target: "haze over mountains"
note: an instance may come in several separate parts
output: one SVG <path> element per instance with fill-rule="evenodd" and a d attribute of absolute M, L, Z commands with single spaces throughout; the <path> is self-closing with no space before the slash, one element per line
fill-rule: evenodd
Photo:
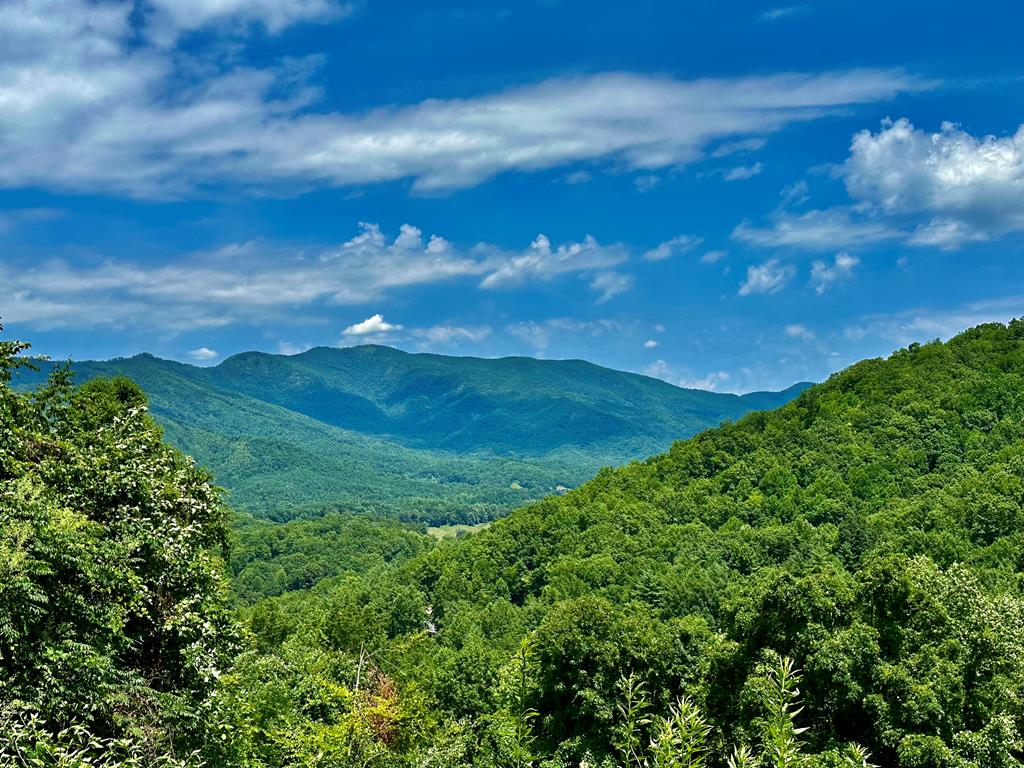
<path fill-rule="evenodd" d="M 147 391 L 153 412 L 171 442 L 210 469 L 229 493 L 233 507 L 278 518 L 337 507 L 355 508 L 434 521 L 473 521 L 490 518 L 516 505 L 583 482 L 602 466 L 623 464 L 667 449 L 673 442 L 754 410 L 770 409 L 789 401 L 808 385 L 802 383 L 780 392 L 758 392 L 741 396 L 680 388 L 650 377 L 608 369 L 580 360 L 490 359 L 407 353 L 393 348 L 373 345 L 345 348 L 318 347 L 292 357 L 247 351 L 212 367 L 197 367 L 142 354 L 129 358 L 73 363 L 78 382 L 101 376 L 127 375 Z M 39 372 L 21 374 L 19 385 L 37 384 L 53 364 L 44 364 Z"/>

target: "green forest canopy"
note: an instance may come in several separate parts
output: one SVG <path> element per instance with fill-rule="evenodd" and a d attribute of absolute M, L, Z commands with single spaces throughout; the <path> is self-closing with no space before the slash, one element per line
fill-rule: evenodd
<path fill-rule="evenodd" d="M 152 435 L 147 417 L 120 418 L 116 382 L 90 409 L 100 415 L 80 420 L 82 391 L 55 385 L 32 396 L 3 391 L 2 540 L 11 552 L 29 552 L 45 565 L 18 572 L 24 594 L 81 592 L 115 617 L 101 624 L 83 619 L 82 647 L 98 647 L 114 688 L 88 686 L 50 660 L 60 650 L 58 617 L 0 589 L 0 628 L 33 639 L 34 654 L 0 657 L 6 679 L 21 680 L 18 710 L 3 692 L 8 728 L 39 712 L 46 735 L 75 723 L 145 748 L 172 743 L 180 760 L 193 749 L 212 766 L 464 766 L 784 765 L 984 768 L 1021 765 L 1024 700 L 1024 322 L 976 327 L 945 343 L 912 345 L 886 360 L 866 360 L 808 390 L 789 405 L 704 432 L 647 461 L 607 471 L 568 495 L 522 507 L 480 533 L 432 546 L 405 529 L 384 529 L 380 549 L 335 570 L 314 586 L 247 579 L 236 646 L 228 623 L 212 621 L 209 648 L 226 648 L 214 682 L 190 678 L 181 662 L 161 677 L 138 677 L 132 612 L 119 591 L 91 587 L 108 572 L 85 570 L 72 543 L 80 535 L 86 564 L 97 542 L 117 544 L 126 520 L 147 519 L 148 501 L 116 506 L 109 492 L 101 505 L 74 485 L 106 488 L 117 474 L 120 439 L 96 440 L 106 429 Z M 237 573 L 304 549 L 302 521 L 285 535 L 252 529 L 236 539 Z M 143 481 L 155 468 L 140 462 L 130 488 L 176 499 L 200 476 L 169 451 L 166 467 L 185 467 L 157 483 Z M 212 576 L 194 584 L 200 611 L 221 618 L 222 589 Z M 105 703 L 122 701 L 125 686 L 160 687 L 146 713 Z M 217 564 L 169 538 L 152 556 Z M 42 544 L 66 508 L 84 521 L 59 528 L 68 544 L 48 551 Z M 43 678 L 73 689 L 78 707 L 62 710 Z M 173 728 L 188 701 L 203 712 L 202 727 Z M 59 553 L 77 580 L 55 582 L 44 576 Z M 94 471 L 66 476 L 53 467 L 82 462 L 75 451 L 86 451 Z M 195 510 L 217 531 L 220 510 L 205 502 Z M 172 643 L 160 659 L 177 660 L 185 651 Z M 146 584 L 161 570 L 145 568 L 133 583 Z M 309 527 L 310 553 L 324 531 Z M 324 525 L 340 532 L 347 525 L 340 518 Z"/>
<path fill-rule="evenodd" d="M 673 441 L 748 412 L 785 403 L 808 385 L 796 385 L 782 392 L 755 392 L 743 396 L 684 389 L 650 377 L 608 369 L 579 360 L 491 359 L 408 353 L 388 347 L 370 345 L 346 348 L 316 348 L 291 356 L 251 352 L 232 356 L 216 366 L 198 367 L 142 354 L 130 358 L 72 363 L 77 381 L 126 376 L 145 389 L 154 418 L 165 430 L 166 440 L 215 473 L 218 483 L 228 489 L 231 508 L 279 520 L 343 511 L 434 523 L 479 523 L 564 487 L 576 487 L 604 466 L 617 465 L 665 450 Z M 43 382 L 52 364 L 41 362 L 38 371 L 22 371 L 15 384 L 28 389 Z"/>

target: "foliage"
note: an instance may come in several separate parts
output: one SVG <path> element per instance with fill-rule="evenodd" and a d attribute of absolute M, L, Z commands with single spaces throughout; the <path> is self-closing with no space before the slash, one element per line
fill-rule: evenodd
<path fill-rule="evenodd" d="M 522 358 L 491 360 L 406 353 L 386 347 L 368 346 L 342 349 L 318 348 L 292 357 L 251 352 L 234 356 L 215 367 L 199 368 L 144 355 L 110 361 L 74 363 L 79 380 L 124 375 L 146 389 L 155 419 L 165 428 L 168 440 L 214 472 L 235 509 L 278 520 L 337 512 L 389 516 L 430 524 L 483 522 L 562 487 L 577 487 L 601 467 L 663 451 L 672 441 L 752 410 L 784 403 L 801 389 L 740 396 L 681 389 L 644 376 L 605 369 L 582 361 L 544 361 Z M 41 381 L 41 374 L 23 373 L 18 382 L 27 388 Z"/>
<path fill-rule="evenodd" d="M 242 518 L 236 535 L 244 649 L 209 684 L 180 663 L 167 676 L 176 683 L 152 694 L 154 717 L 133 715 L 137 733 L 193 713 L 201 723 L 143 743 L 176 745 L 179 756 L 196 747 L 210 765 L 278 768 L 306 766 L 636 768 L 658 765 L 830 768 L 1003 768 L 1023 765 L 1024 683 L 1024 322 L 975 328 L 945 343 L 913 345 L 885 360 L 865 360 L 771 413 L 756 413 L 674 445 L 667 454 L 598 475 L 573 492 L 525 506 L 472 535 L 421 546 L 418 532 L 339 517 L 278 528 Z M 129 386 L 106 384 L 96 402 L 60 383 L 31 396 L 4 392 L 0 464 L 5 484 L 0 616 L 12 616 L 0 634 L 22 632 L 56 598 L 83 615 L 66 632 L 87 639 L 36 658 L 33 645 L 4 645 L 1 663 L 52 729 L 118 724 L 116 707 L 138 680 L 136 645 L 96 644 L 134 609 L 125 596 L 154 576 L 106 553 L 122 544 L 91 511 L 117 503 L 118 514 L 169 534 L 147 515 L 146 490 L 189 486 L 194 468 L 167 475 L 181 458 L 160 445 Z M 114 449 L 151 434 L 150 450 L 170 464 L 125 463 Z M 50 688 L 76 699 L 74 722 Z M 101 492 L 126 467 L 131 479 Z M 214 571 L 213 540 L 201 548 Z M 212 576 L 194 594 L 210 595 Z"/>
<path fill-rule="evenodd" d="M 45 386 L 31 394 L 16 394 L 5 383 L 24 345 L 6 343 L 0 350 L 0 680 L 0 758 L 38 764 L 81 765 L 104 753 L 123 753 L 127 765 L 140 754 L 175 754 L 194 748 L 205 739 L 204 714 L 220 673 L 233 655 L 233 624 L 225 606 L 226 593 L 221 554 L 226 535 L 226 513 L 207 473 L 161 442 L 161 432 L 145 413 L 145 397 L 136 385 L 125 379 L 97 380 L 74 390 L 64 368 L 56 368 Z"/>
<path fill-rule="evenodd" d="M 711 766 L 769 764 L 823 766 L 862 765 L 867 761 L 902 767 L 1019 765 L 1024 696 L 1024 322 L 978 327 L 944 344 L 915 345 L 884 360 L 867 360 L 807 391 L 789 405 L 702 433 L 649 461 L 603 472 L 576 491 L 519 509 L 485 530 L 353 578 L 276 598 L 275 642 L 332 648 L 351 657 L 364 642 L 386 666 L 416 728 L 409 732 L 410 749 L 392 757 L 413 765 L 425 749 L 458 753 L 458 765 L 502 765 L 514 762 L 504 681 L 523 640 L 530 637 L 532 662 L 524 690 L 540 766 L 640 765 L 655 735 L 666 756 L 706 726 L 706 751 L 690 754 Z M 792 658 L 791 671 L 773 678 L 773 659 Z M 803 670 L 799 695 L 789 679 L 796 666 Z M 322 640 L 309 628 L 333 627 Z"/>

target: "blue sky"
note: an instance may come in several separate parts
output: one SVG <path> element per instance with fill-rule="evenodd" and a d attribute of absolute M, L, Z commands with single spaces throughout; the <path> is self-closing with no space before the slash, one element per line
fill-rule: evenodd
<path fill-rule="evenodd" d="M 312 345 L 379 343 L 449 354 L 578 357 L 692 386 L 739 392 L 819 379 L 852 362 L 977 324 L 1024 315 L 1024 70 L 1019 37 L 1024 11 L 1012 3 L 824 2 L 797 4 L 637 1 L 626 4 L 559 1 L 450 3 L 319 0 L 10 0 L 0 5 L 0 315 L 8 333 L 55 357 L 100 358 L 144 352 L 205 365 L 249 348 L 289 354 Z"/>

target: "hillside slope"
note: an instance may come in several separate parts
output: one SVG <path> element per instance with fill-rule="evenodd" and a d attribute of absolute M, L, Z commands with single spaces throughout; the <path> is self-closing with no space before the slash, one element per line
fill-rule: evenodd
<path fill-rule="evenodd" d="M 839 755 L 855 741 L 881 766 L 982 768 L 1021 764 L 1024 723 L 1024 321 L 972 329 L 944 344 L 913 345 L 885 360 L 866 360 L 812 388 L 784 407 L 705 432 L 648 461 L 604 472 L 575 491 L 515 511 L 486 530 L 402 565 L 347 582 L 265 601 L 253 608 L 257 633 L 275 615 L 274 632 L 315 652 L 353 658 L 368 646 L 398 684 L 404 706 L 427 708 L 419 717 L 443 724 L 426 738 L 432 749 L 458 752 L 461 765 L 494 765 L 508 759 L 493 727 L 530 708 L 535 753 L 553 755 L 551 765 L 610 764 L 624 727 L 624 677 L 634 675 L 643 683 L 653 712 L 663 712 L 682 693 L 702 709 L 712 731 L 711 765 L 724 765 L 728 743 L 756 744 L 767 737 L 758 719 L 767 685 L 764 662 L 787 654 L 803 670 L 801 726 L 816 766 L 852 765 Z M 377 606 L 367 624 L 339 623 L 349 607 Z M 331 725 L 314 717 L 307 719 L 310 729 Z M 316 638 L 315 627 L 336 627 Z"/>
<path fill-rule="evenodd" d="M 663 450 L 674 440 L 755 409 L 772 407 L 797 394 L 801 385 L 779 393 L 755 393 L 743 396 L 681 389 L 664 382 L 579 361 L 544 361 L 522 358 L 491 360 L 406 353 L 385 347 L 317 348 L 296 356 L 244 353 L 206 369 L 144 355 L 73 364 L 78 381 L 123 374 L 139 383 L 150 397 L 153 416 L 165 427 L 169 441 L 207 466 L 230 492 L 230 502 L 238 508 L 279 518 L 336 507 L 367 510 L 425 520 L 475 522 L 554 491 L 558 486 L 575 487 L 602 466 L 619 464 Z M 38 373 L 21 375 L 19 386 L 32 386 L 46 374 L 46 365 Z"/>

